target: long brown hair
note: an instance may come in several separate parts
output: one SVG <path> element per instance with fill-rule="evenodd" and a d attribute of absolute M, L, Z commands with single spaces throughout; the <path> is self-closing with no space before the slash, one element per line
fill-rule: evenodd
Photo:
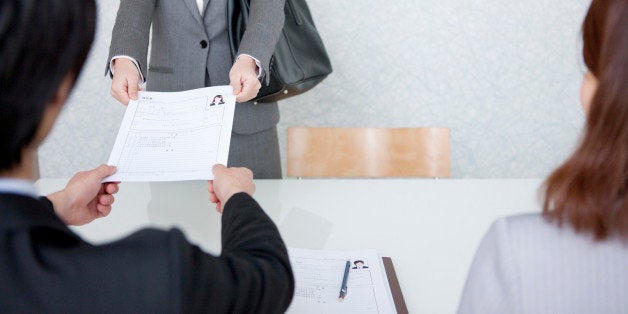
<path fill-rule="evenodd" d="M 591 233 L 595 239 L 602 240 L 616 234 L 628 240 L 628 204 L 626 197 L 628 178 L 628 0 L 593 0 L 584 21 L 582 31 L 584 44 L 583 51 L 584 59 L 588 68 L 598 80 L 598 86 L 591 102 L 584 133 L 579 146 L 572 156 L 561 166 L 552 173 L 545 183 L 545 197 L 543 205 L 543 214 L 552 221 L 556 221 L 560 226 L 565 220 L 579 232 Z"/>

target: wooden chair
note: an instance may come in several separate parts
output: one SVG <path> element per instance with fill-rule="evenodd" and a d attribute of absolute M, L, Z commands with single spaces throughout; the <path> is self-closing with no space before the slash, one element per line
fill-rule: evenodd
<path fill-rule="evenodd" d="M 287 133 L 287 175 L 293 177 L 448 177 L 450 173 L 450 132 L 448 128 L 440 127 L 418 128 L 327 128 L 289 127 Z"/>

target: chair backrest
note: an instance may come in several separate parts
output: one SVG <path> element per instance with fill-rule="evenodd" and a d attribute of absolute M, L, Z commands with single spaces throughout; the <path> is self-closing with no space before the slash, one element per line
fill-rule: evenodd
<path fill-rule="evenodd" d="M 287 175 L 293 177 L 448 177 L 450 173 L 450 156 L 449 129 L 444 127 L 410 128 L 327 128 L 289 127 L 287 134 Z"/>

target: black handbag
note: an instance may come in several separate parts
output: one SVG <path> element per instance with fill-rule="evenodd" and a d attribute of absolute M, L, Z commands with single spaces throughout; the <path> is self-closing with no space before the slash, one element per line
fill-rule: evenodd
<path fill-rule="evenodd" d="M 303 93 L 311 89 L 328 76 L 332 71 L 331 63 L 321 39 L 317 31 L 313 20 L 305 0 L 286 0 L 285 9 L 285 23 L 273 55 L 270 61 L 268 77 L 262 81 L 262 86 L 257 96 L 251 101 L 264 102 L 274 102 Z M 231 52 L 234 57 L 237 53 L 239 44 L 246 28 L 251 0 L 229 0 L 227 8 L 228 29 L 229 35 Z"/>

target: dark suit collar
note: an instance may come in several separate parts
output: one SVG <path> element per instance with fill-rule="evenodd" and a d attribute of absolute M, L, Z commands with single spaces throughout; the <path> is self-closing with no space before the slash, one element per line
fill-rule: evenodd
<path fill-rule="evenodd" d="M 27 229 L 35 227 L 42 227 L 54 229 L 69 234 L 78 239 L 80 239 L 55 215 L 51 202 L 46 198 L 37 198 L 16 194 L 0 193 L 0 229 Z"/>

